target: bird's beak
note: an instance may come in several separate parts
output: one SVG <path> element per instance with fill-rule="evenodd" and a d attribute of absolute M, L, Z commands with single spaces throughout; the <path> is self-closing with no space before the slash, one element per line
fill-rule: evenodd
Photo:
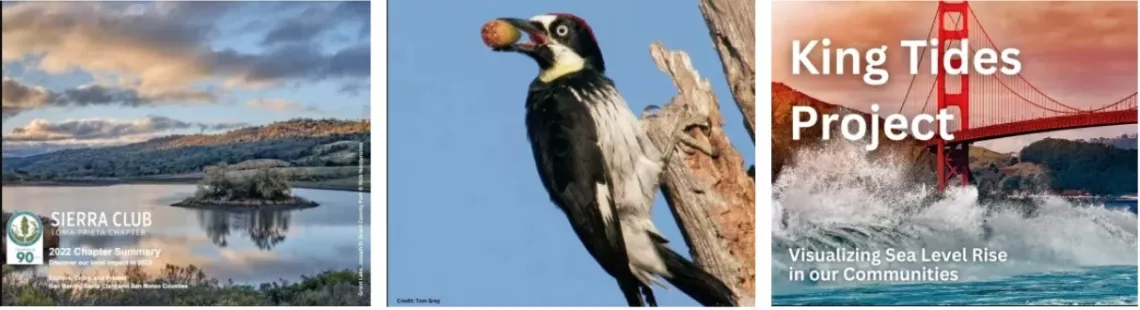
<path fill-rule="evenodd" d="M 530 41 L 523 40 L 503 48 L 495 49 L 497 51 L 511 51 L 525 53 L 532 53 L 539 47 L 548 43 L 547 34 L 540 23 L 518 18 L 497 18 L 508 23 L 516 28 L 520 31 L 526 33 Z"/>

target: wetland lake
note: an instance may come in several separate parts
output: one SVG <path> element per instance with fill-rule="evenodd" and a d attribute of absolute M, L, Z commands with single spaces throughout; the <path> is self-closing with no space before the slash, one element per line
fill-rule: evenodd
<path fill-rule="evenodd" d="M 64 228 L 60 240 L 61 255 L 51 259 L 53 264 L 37 268 L 36 272 L 55 277 L 103 274 L 118 267 L 116 261 L 151 259 L 151 265 L 142 267 L 148 271 L 159 271 L 169 264 L 179 266 L 194 265 L 204 270 L 207 276 L 223 281 L 251 284 L 281 280 L 296 281 L 303 275 L 314 275 L 324 271 L 349 269 L 370 268 L 370 194 L 345 191 L 294 189 L 294 194 L 319 203 L 319 207 L 293 210 L 227 210 L 174 207 L 169 205 L 192 195 L 195 185 L 156 185 L 130 184 L 125 185 L 78 187 L 2 187 L 2 200 L 5 213 L 21 210 L 49 216 L 54 212 L 75 212 L 107 214 L 109 222 L 116 212 L 130 223 L 141 222 L 141 214 L 148 214 L 146 219 L 150 226 L 143 228 L 128 227 L 103 229 L 112 233 L 90 233 L 91 227 L 75 229 Z M 101 251 L 100 255 L 81 255 Z M 86 231 L 77 236 L 75 231 Z"/>

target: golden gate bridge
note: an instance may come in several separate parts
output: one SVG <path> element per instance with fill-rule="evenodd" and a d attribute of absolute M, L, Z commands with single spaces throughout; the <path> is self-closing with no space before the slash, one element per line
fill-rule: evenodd
<path fill-rule="evenodd" d="M 1064 102 L 1049 95 L 1019 73 L 1014 75 L 996 74 L 991 75 L 977 74 L 976 69 L 961 75 L 947 74 L 945 69 L 939 68 L 937 75 L 925 75 L 933 81 L 920 81 L 922 74 L 914 75 L 899 110 L 900 114 L 906 106 L 919 107 L 918 113 L 935 114 L 942 109 L 955 116 L 946 129 L 954 135 L 953 140 L 941 140 L 937 134 L 927 144 L 937 155 L 938 190 L 943 190 L 956 178 L 962 186 L 970 184 L 970 176 L 968 155 L 971 143 L 1013 136 L 1053 131 L 1137 123 L 1137 91 L 1093 108 L 1081 108 L 1071 102 Z M 937 14 L 932 22 L 927 37 L 937 36 L 940 58 L 947 48 L 961 46 L 962 39 L 968 41 L 970 56 L 985 48 L 1001 51 L 974 13 L 968 2 L 943 2 L 938 3 Z M 956 58 L 949 61 L 951 66 L 958 68 L 962 59 Z M 920 55 L 930 61 L 927 50 L 923 50 Z"/>

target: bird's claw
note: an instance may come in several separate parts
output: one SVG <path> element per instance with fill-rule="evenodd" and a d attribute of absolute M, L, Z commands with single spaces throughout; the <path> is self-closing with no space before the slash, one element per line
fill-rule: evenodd
<path fill-rule="evenodd" d="M 712 125 L 710 118 L 702 116 L 693 117 L 684 122 L 682 130 L 686 131 L 693 127 L 697 127 L 701 128 L 706 135 L 710 133 Z"/>
<path fill-rule="evenodd" d="M 697 150 L 709 156 L 715 158 L 719 157 L 719 150 L 711 146 L 711 144 L 698 140 L 682 132 L 679 141 L 683 144 L 689 147 L 687 148 L 682 148 L 685 153 L 691 155 L 696 154 Z"/>
<path fill-rule="evenodd" d="M 699 127 L 707 136 L 711 131 L 711 120 L 707 117 L 694 117 L 685 122 L 682 127 L 681 132 L 677 133 L 679 142 L 689 147 L 687 148 L 682 148 L 686 154 L 692 155 L 699 151 L 714 158 L 719 157 L 719 150 L 715 148 L 706 142 L 698 140 L 687 133 L 688 129 L 692 127 Z"/>

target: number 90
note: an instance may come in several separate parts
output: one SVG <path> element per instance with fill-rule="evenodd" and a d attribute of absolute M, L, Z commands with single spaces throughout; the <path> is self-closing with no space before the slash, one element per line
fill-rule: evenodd
<path fill-rule="evenodd" d="M 34 252 L 29 251 L 26 251 L 22 252 L 17 252 L 16 256 L 19 263 L 30 263 L 34 261 L 35 257 L 35 256 Z"/>

